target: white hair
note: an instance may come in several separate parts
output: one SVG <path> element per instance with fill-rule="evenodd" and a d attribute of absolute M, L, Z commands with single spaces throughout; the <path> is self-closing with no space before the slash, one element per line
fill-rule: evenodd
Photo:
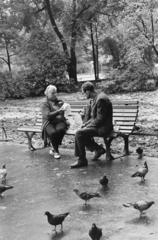
<path fill-rule="evenodd" d="M 49 93 L 52 92 L 56 92 L 57 90 L 57 88 L 53 85 L 48 85 L 44 93 L 47 97 Z"/>

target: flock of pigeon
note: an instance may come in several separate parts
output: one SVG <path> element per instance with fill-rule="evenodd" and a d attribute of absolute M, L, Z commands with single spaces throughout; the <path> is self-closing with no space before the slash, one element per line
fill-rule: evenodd
<path fill-rule="evenodd" d="M 59 230 L 63 231 L 63 222 L 65 219 L 70 213 L 68 212 L 62 214 L 54 215 L 47 211 L 45 213 L 49 224 L 54 226 L 53 232 L 54 230 L 57 235 L 57 233 L 56 226 L 61 225 L 61 229 Z M 134 202 L 130 202 L 122 205 L 125 207 L 132 207 L 140 212 L 140 217 L 141 217 L 145 210 L 149 209 L 154 203 L 154 201 L 148 201 L 140 200 L 142 201 Z M 0 169 L 0 179 L 2 184 L 0 186 L 0 197 L 2 198 L 5 191 L 13 188 L 13 186 L 7 185 L 5 185 L 7 174 L 6 164 L 3 164 L 2 169 Z M 99 193 L 95 192 L 81 192 L 77 189 L 73 189 L 74 193 L 75 192 L 79 198 L 85 201 L 85 205 L 87 206 L 89 200 L 93 198 L 96 198 L 101 197 Z M 97 227 L 95 223 L 93 223 L 91 228 L 89 231 L 89 235 L 92 240 L 99 240 L 102 236 L 102 229 L 98 227 Z M 143 166 L 138 169 L 131 177 L 133 178 L 136 177 L 140 177 L 141 181 L 145 181 L 145 177 L 149 170 L 148 167 L 147 162 L 145 161 Z M 107 186 L 109 181 L 105 173 L 104 175 L 99 181 L 103 188 Z M 139 158 L 142 158 L 143 150 L 139 148 L 135 151 L 137 151 Z"/>

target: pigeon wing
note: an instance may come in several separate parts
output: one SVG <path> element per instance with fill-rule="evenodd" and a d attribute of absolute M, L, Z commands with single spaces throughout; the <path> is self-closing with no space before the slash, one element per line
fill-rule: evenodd
<path fill-rule="evenodd" d="M 64 220 L 69 214 L 69 212 L 66 213 L 57 215 L 54 215 L 53 218 L 53 222 L 54 224 L 52 225 L 58 225 L 62 224 L 62 223 Z"/>
<path fill-rule="evenodd" d="M 7 170 L 5 169 L 0 169 L 0 178 L 1 180 L 5 180 L 7 175 Z"/>
<path fill-rule="evenodd" d="M 79 195 L 81 199 L 86 200 L 90 199 L 89 198 L 89 193 L 85 192 L 81 192 L 83 193 L 79 193 L 81 194 Z"/>

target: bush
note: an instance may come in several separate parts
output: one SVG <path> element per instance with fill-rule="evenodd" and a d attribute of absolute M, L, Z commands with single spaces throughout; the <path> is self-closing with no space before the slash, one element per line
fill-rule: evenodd
<path fill-rule="evenodd" d="M 99 88 L 103 89 L 105 92 L 110 93 L 126 92 L 141 91 L 141 90 L 145 91 L 149 90 L 153 90 L 155 89 L 157 84 L 157 80 L 156 75 L 154 76 L 152 72 L 147 66 L 142 63 L 138 63 L 137 65 L 130 65 L 127 69 L 123 70 L 111 70 L 109 79 L 99 84 Z"/>
<path fill-rule="evenodd" d="M 6 97 L 4 98 L 24 98 L 28 93 L 27 88 L 26 90 L 25 85 L 22 80 L 20 76 L 18 78 L 16 75 L 9 73 L 11 72 L 5 71 L 7 72 L 0 72 L 0 83 L 1 87 L 0 90 L 0 94 L 2 94 Z"/>
<path fill-rule="evenodd" d="M 1 98 L 5 99 L 6 98 L 15 98 L 13 99 L 21 98 L 37 96 L 42 95 L 47 85 L 51 84 L 56 86 L 59 92 L 72 92 L 77 90 L 78 88 L 72 79 L 71 81 L 65 77 L 65 75 L 58 77 L 55 78 L 50 75 L 50 79 L 46 79 L 44 75 L 39 71 L 36 71 L 26 70 L 24 71 L 20 71 L 16 73 L 4 72 L 0 72 L 0 86 L 1 86 L 0 90 L 0 94 Z"/>

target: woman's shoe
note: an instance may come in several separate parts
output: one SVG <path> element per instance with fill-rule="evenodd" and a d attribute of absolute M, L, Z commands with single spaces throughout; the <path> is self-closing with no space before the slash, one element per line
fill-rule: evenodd
<path fill-rule="evenodd" d="M 49 152 L 49 154 L 54 156 L 54 150 L 52 148 Z"/>
<path fill-rule="evenodd" d="M 54 156 L 54 150 L 52 148 L 49 152 L 50 155 Z"/>
<path fill-rule="evenodd" d="M 54 152 L 54 158 L 56 159 L 60 159 L 60 154 L 56 152 Z"/>

